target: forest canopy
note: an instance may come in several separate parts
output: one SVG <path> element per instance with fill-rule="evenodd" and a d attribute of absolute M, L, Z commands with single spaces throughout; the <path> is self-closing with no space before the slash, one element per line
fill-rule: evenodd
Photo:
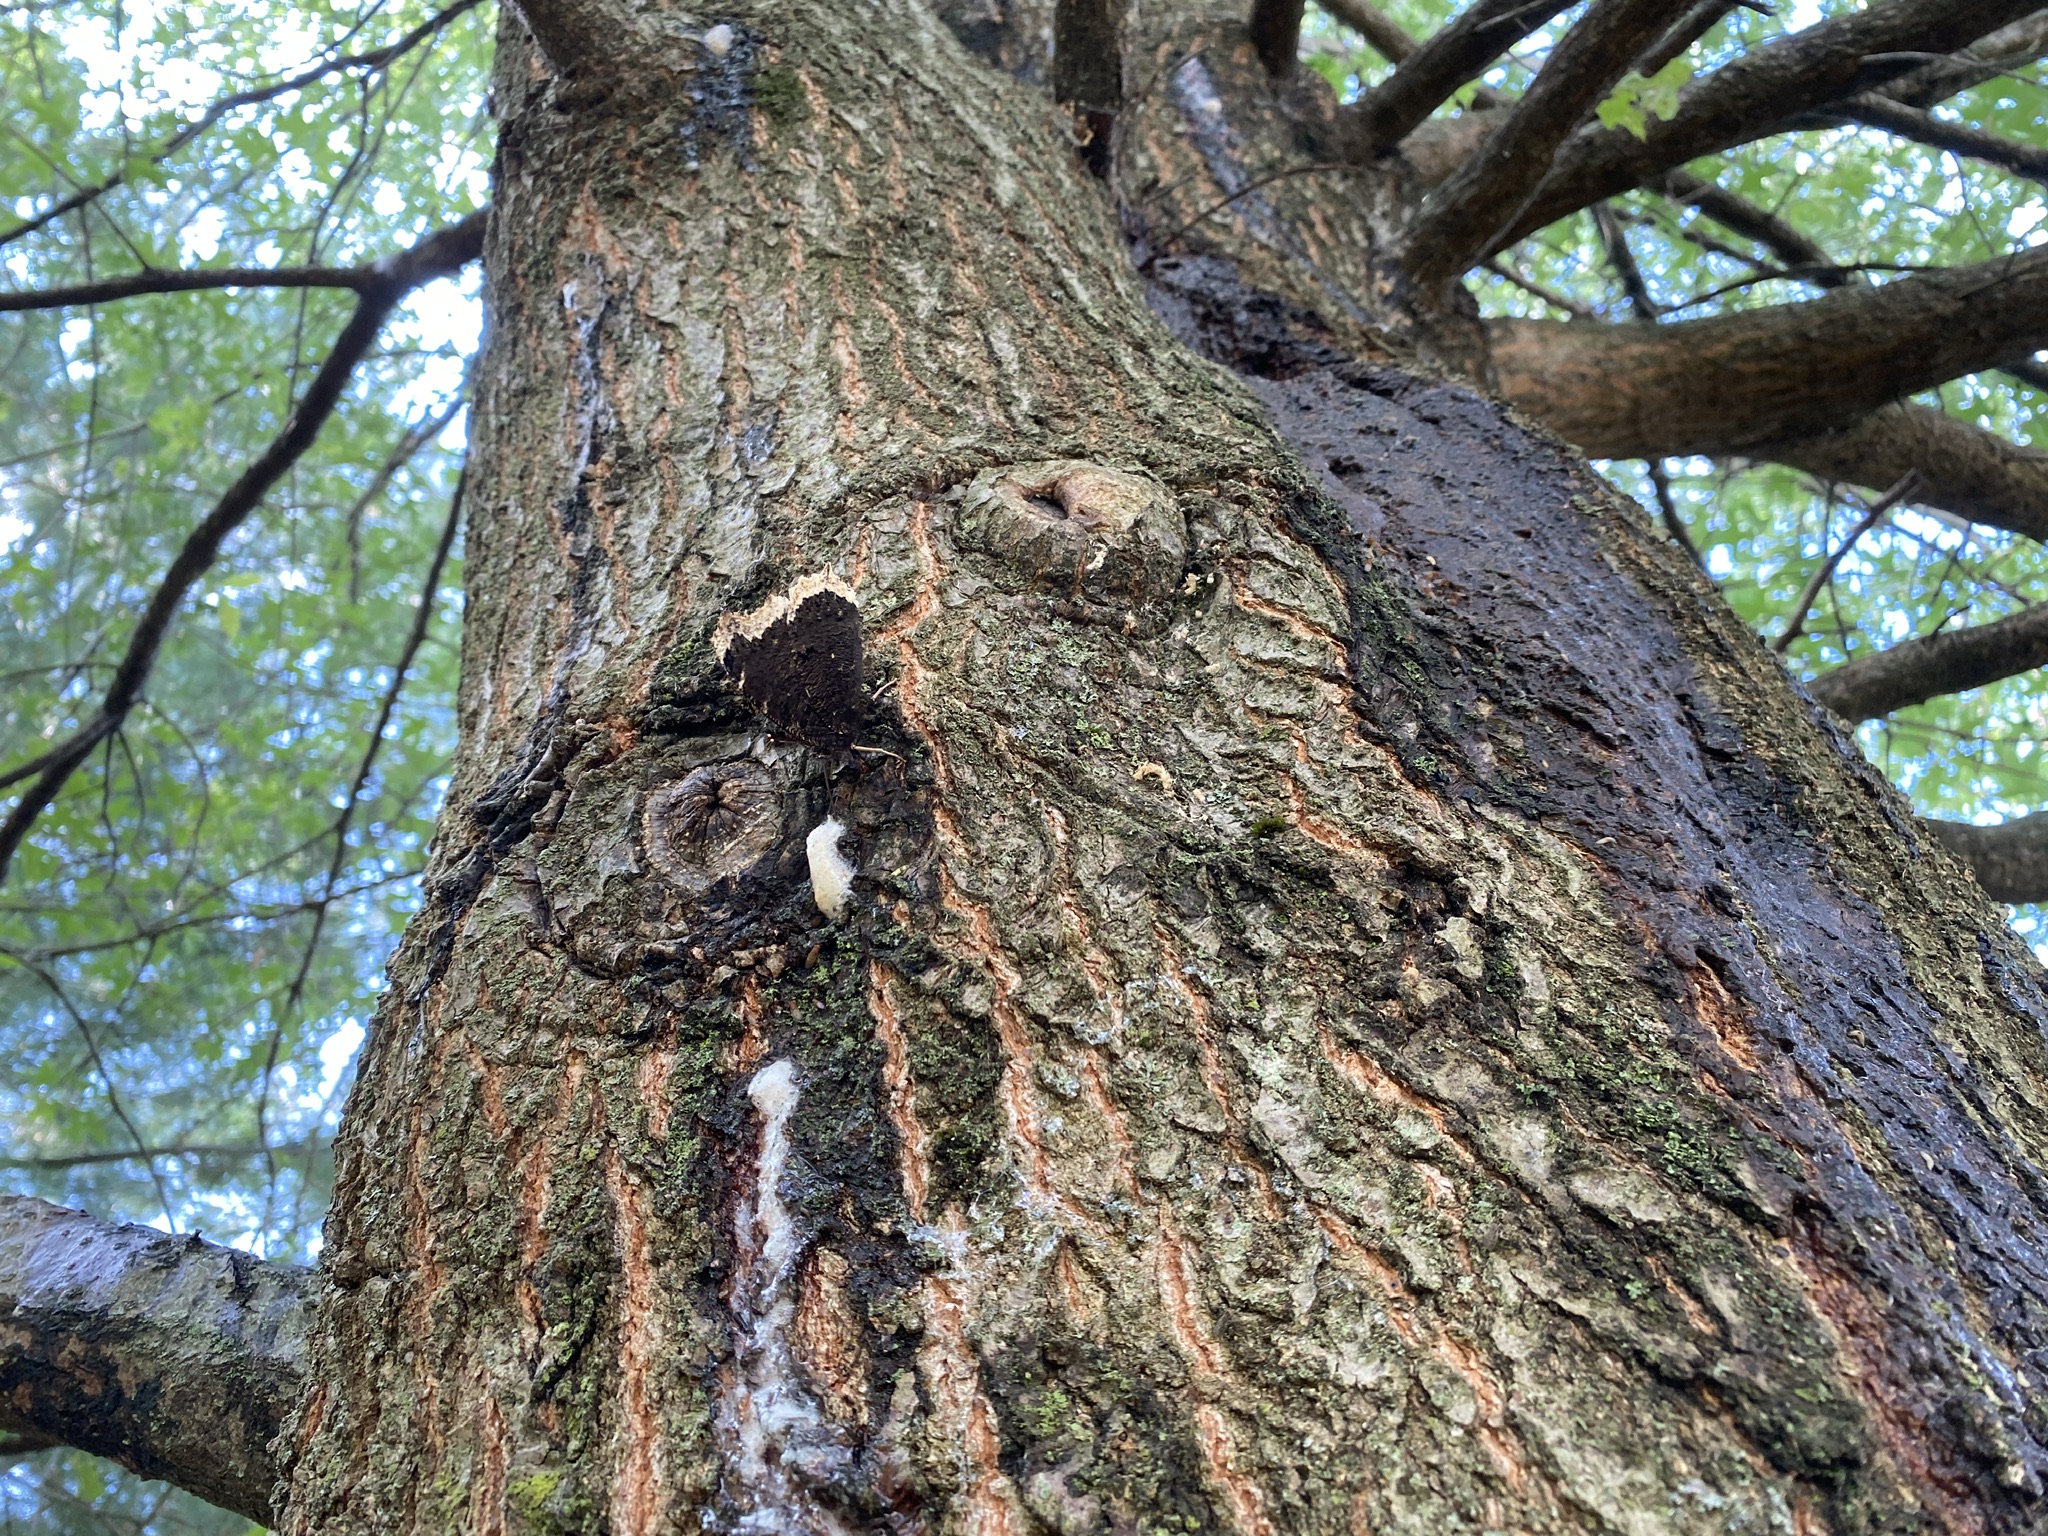
<path fill-rule="evenodd" d="M 414 906 L 452 749 L 461 598 L 465 367 L 481 328 L 474 218 L 490 200 L 492 4 L 64 4 L 0 10 L 8 152 L 0 157 L 0 463 L 1 767 L 10 795 L 27 796 L 66 743 L 85 742 L 10 854 L 0 898 L 0 1147 L 8 1189 L 293 1260 L 316 1257 L 331 1178 L 330 1142 L 394 939 Z M 2042 46 L 1915 113 L 1823 114 L 1688 166 L 1747 214 L 1668 188 L 1627 190 L 1529 233 L 1464 279 L 1485 316 L 1597 323 L 1698 321 L 2007 257 L 2048 240 Z M 2022 616 L 2048 596 L 2048 565 L 2038 541 L 1917 502 L 1909 479 L 1877 491 L 1807 468 L 1722 454 L 1601 462 L 1804 681 L 1911 640 Z M 1854 726 L 1862 749 L 1931 817 L 1993 824 L 2048 808 L 2048 682 L 2029 671 L 1888 709 Z M 0 1518 L 50 1530 L 240 1531 L 246 1523 L 72 1451 L 9 1445 Z M 1598 110 L 1603 125 L 1642 135 L 1673 114 L 1682 84 L 1774 38 L 1863 8 L 1846 0 L 1734 5 L 1654 72 L 1630 74 Z M 1298 55 L 1345 102 L 1388 80 L 1404 38 L 1429 38 L 1462 8 L 1445 0 L 1308 8 Z M 2025 354 L 1919 394 L 1913 403 L 2019 445 L 2043 448 L 2048 366 Z M 1563 10 L 1434 110 L 1443 119 L 1521 94 L 1583 6 Z M 162 639 L 117 719 L 104 712 L 140 633 L 161 613 Z M 296 431 L 306 441 L 260 486 L 247 476 Z M 2039 908 L 2019 907 L 2020 931 L 2048 940 Z"/>

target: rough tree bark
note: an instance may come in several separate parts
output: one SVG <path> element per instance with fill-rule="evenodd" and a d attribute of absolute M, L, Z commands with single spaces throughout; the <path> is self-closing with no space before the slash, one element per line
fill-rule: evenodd
<path fill-rule="evenodd" d="M 1346 128 L 1314 80 L 1267 70 L 1240 16 L 1191 13 L 1135 38 L 1103 184 L 1090 177 L 1052 100 L 975 61 L 921 4 L 742 4 L 702 18 L 559 0 L 507 20 L 495 84 L 501 135 L 473 456 L 460 757 L 421 912 L 403 942 L 345 1121 L 305 1397 L 277 1445 L 279 1522 L 289 1532 L 1416 1532 L 2032 1531 L 2047 1465 L 2047 1003 L 2038 968 L 1979 890 L 1685 563 L 1559 441 L 1486 394 L 1488 336 L 1465 307 L 1413 292 L 1390 253 L 1424 189 L 1410 157 L 1263 182 L 1270 165 L 1333 160 Z M 814 752 L 740 705 L 716 658 L 720 620 L 829 579 L 856 596 L 866 643 L 865 721 L 852 751 Z M 855 883 L 836 919 L 813 896 L 831 819 Z M 1030 46 L 984 25 L 985 51 L 1015 62 Z"/>

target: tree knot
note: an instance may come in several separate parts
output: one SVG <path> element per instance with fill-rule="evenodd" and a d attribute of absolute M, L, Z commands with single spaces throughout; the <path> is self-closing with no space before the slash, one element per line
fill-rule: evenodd
<path fill-rule="evenodd" d="M 1020 571 L 1032 583 L 1068 597 L 1130 607 L 1168 597 L 1178 586 L 1188 554 L 1186 524 L 1169 491 L 1153 478 L 1084 461 L 1060 460 L 1005 466 L 983 471 L 969 484 L 961 504 L 962 538 Z"/>

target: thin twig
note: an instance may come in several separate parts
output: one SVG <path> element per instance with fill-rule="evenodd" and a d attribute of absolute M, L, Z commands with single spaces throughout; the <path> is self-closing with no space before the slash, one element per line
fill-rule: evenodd
<path fill-rule="evenodd" d="M 1593 307 L 1558 293 L 1515 271 L 1498 258 L 1490 258 L 1480 265 L 1487 271 L 1536 298 L 1579 319 L 1594 320 L 1599 317 Z"/>
<path fill-rule="evenodd" d="M 109 1150 L 42 1156 L 0 1157 L 0 1168 L 28 1170 L 62 1170 L 79 1167 L 104 1165 L 141 1159 L 166 1158 L 255 1158 L 265 1149 L 254 1143 L 240 1144 L 180 1143 L 136 1150 Z M 295 1145 L 286 1150 L 299 1150 Z"/>
<path fill-rule="evenodd" d="M 346 514 L 345 529 L 350 558 L 349 600 L 352 605 L 361 602 L 361 523 L 369 507 L 384 491 L 398 472 L 432 439 L 439 436 L 465 404 L 465 394 L 459 391 L 442 412 L 428 418 L 406 432 Z"/>
<path fill-rule="evenodd" d="M 1872 504 L 1849 534 L 1813 574 L 1802 591 L 1784 631 L 1772 644 L 1773 651 L 1782 655 L 1799 636 L 1809 613 L 1822 588 L 1830 581 L 1838 564 L 1861 538 L 1870 531 L 1890 512 L 1919 488 L 1920 473 L 1912 469 Z"/>
<path fill-rule="evenodd" d="M 1661 519 L 1667 531 L 1702 572 L 1706 572 L 1706 563 L 1679 513 L 1671 492 L 1669 478 L 1662 461 L 1655 459 L 1649 461 L 1649 476 L 1658 501 Z"/>
<path fill-rule="evenodd" d="M 1359 168 L 1347 162 L 1333 161 L 1311 163 L 1281 169 L 1256 178 L 1235 192 L 1214 203 L 1158 241 L 1155 249 L 1162 251 L 1198 225 L 1242 198 L 1272 183 L 1292 177 L 1323 172 L 1354 171 Z"/>
<path fill-rule="evenodd" d="M 268 1147 L 267 1115 L 273 1077 L 286 1020 L 300 1013 L 307 981 L 346 860 L 350 827 L 374 768 L 405 683 L 434 617 L 437 592 L 460 524 L 467 474 L 466 465 L 451 497 L 448 513 L 430 564 L 412 626 L 383 697 L 366 748 L 332 830 L 334 845 L 321 896 L 313 906 L 313 923 L 281 1011 L 271 1031 L 256 1109 L 257 1139 Z M 277 1172 L 274 1157 L 265 1152 L 267 1176 L 274 1182 Z"/>
<path fill-rule="evenodd" d="M 455 4 L 441 10 L 383 48 L 330 61 L 273 84 L 231 94 L 213 103 L 200 117 L 171 136 L 151 158 L 151 164 L 159 164 L 214 126 L 227 114 L 242 107 L 261 104 L 337 73 L 382 68 L 478 5 L 482 0 L 456 0 Z M 20 240 L 125 183 L 126 170 L 117 170 L 100 182 L 80 189 L 44 211 L 0 233 L 0 248 Z"/>
<path fill-rule="evenodd" d="M 122 1103 L 118 1090 L 107 1068 L 95 1036 L 83 1013 L 75 1006 L 59 981 L 40 965 L 16 955 L 7 957 L 43 984 L 70 1018 L 83 1040 L 91 1063 L 106 1090 L 110 1110 L 131 1138 L 138 1152 L 147 1162 L 149 1174 L 162 1206 L 169 1230 L 176 1232 L 177 1222 L 168 1193 L 147 1144 Z"/>
<path fill-rule="evenodd" d="M 354 313 L 282 431 L 239 478 L 189 536 L 145 608 L 99 709 L 58 747 L 0 777 L 0 788 L 35 777 L 0 827 L 0 881 L 29 829 L 97 744 L 119 728 L 138 699 L 171 622 L 193 584 L 210 568 L 224 543 L 314 442 L 358 365 L 371 350 L 391 310 L 416 287 L 459 270 L 480 253 L 486 216 L 481 210 L 379 264 L 383 282 L 362 294 Z"/>

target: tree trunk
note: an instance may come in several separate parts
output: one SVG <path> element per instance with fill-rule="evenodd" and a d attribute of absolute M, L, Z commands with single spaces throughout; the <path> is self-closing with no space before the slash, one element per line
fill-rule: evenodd
<path fill-rule="evenodd" d="M 346 1119 L 305 1403 L 282 1439 L 289 1532 L 899 1532 L 2018 1531 L 2036 1528 L 2044 1448 L 2044 1005 L 2038 969 L 1989 903 L 1686 565 L 1559 443 L 1444 369 L 1488 377 L 1479 328 L 1410 296 L 1382 235 L 1421 175 L 1409 162 L 1250 189 L 1264 136 L 1322 131 L 1313 79 L 1269 81 L 1240 23 L 1200 20 L 1135 44 L 1106 193 L 1049 99 L 979 64 L 913 0 L 739 5 L 713 24 L 558 0 L 507 21 L 495 88 L 502 133 L 472 456 L 461 752 L 421 911 L 404 940 Z M 762 648 L 828 613 L 842 590 L 857 601 L 866 663 L 858 702 L 823 663 L 795 693 Z M 850 749 L 819 723 L 859 702 Z"/>

